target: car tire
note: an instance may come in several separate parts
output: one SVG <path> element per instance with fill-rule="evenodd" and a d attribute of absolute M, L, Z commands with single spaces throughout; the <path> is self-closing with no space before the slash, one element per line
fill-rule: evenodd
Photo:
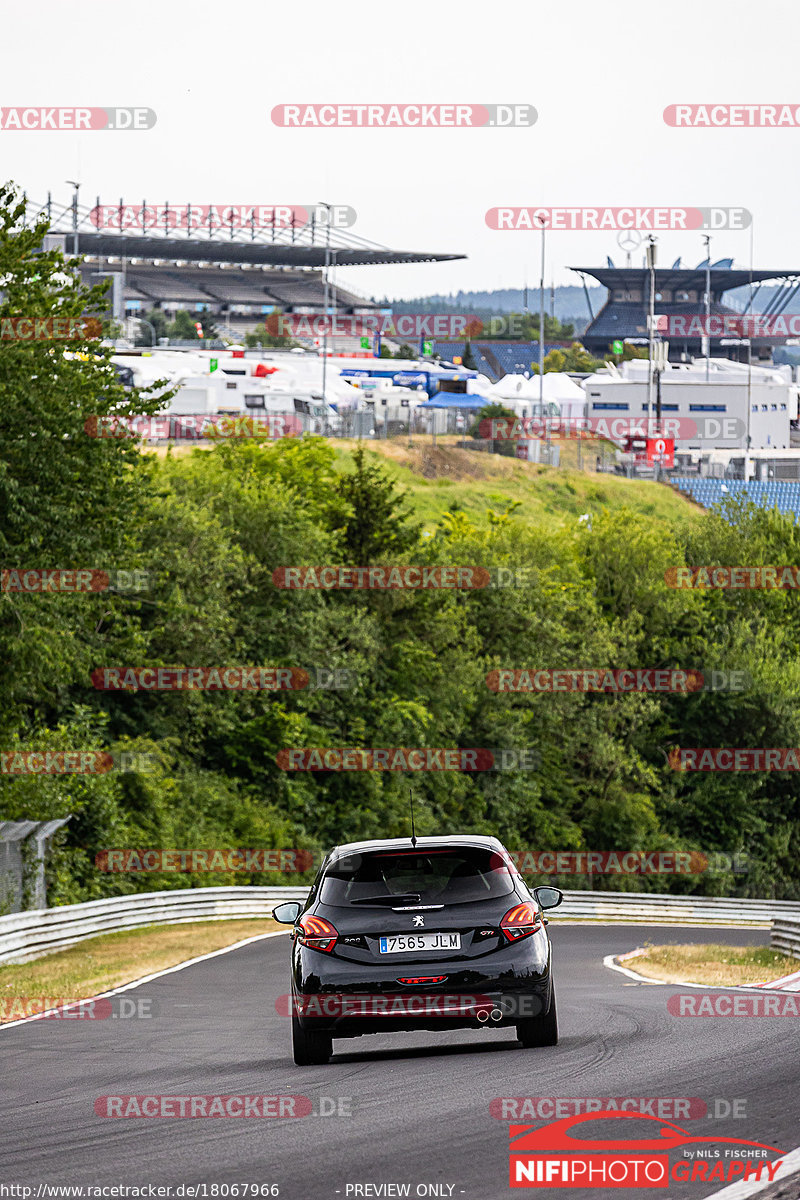
<path fill-rule="evenodd" d="M 297 1016 L 292 1015 L 292 1046 L 294 1063 L 299 1066 L 323 1065 L 328 1063 L 332 1054 L 332 1035 L 326 1031 L 305 1029 L 301 1026 Z"/>
<path fill-rule="evenodd" d="M 551 1001 L 547 1013 L 542 1016 L 527 1018 L 516 1022 L 516 1030 L 518 1039 L 524 1048 L 529 1048 L 547 1046 L 554 1046 L 558 1044 L 558 1029 L 555 988 L 553 984 L 551 988 Z"/>

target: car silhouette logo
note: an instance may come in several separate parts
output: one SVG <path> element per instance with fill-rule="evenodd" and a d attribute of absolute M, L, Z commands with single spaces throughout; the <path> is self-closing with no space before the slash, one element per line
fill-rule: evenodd
<path fill-rule="evenodd" d="M 704 1137 L 693 1134 L 678 1126 L 645 1114 L 615 1110 L 607 1110 L 588 1114 L 573 1115 L 540 1128 L 511 1124 L 509 1132 L 512 1152 L 553 1151 L 581 1152 L 591 1150 L 609 1150 L 614 1152 L 652 1150 L 667 1150 L 694 1143 L 733 1144 L 756 1147 L 780 1154 L 776 1147 L 753 1141 L 717 1136 Z M 617 1138 L 593 1139 L 574 1137 L 569 1133 L 573 1126 L 604 1119 L 650 1121 L 658 1126 L 658 1135 L 652 1138 L 621 1141 Z"/>

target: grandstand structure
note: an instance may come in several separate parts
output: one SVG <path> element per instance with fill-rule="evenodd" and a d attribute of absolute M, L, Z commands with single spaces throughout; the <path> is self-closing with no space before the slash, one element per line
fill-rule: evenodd
<path fill-rule="evenodd" d="M 691 478 L 672 475 L 669 481 L 676 488 L 704 507 L 711 508 L 717 505 L 724 505 L 726 500 L 741 499 L 769 509 L 777 508 L 780 513 L 793 515 L 796 521 L 800 516 L 800 481 L 789 479 L 744 480 L 729 478 Z"/>
<path fill-rule="evenodd" d="M 26 199 L 26 220 L 29 224 L 45 214 L 50 225 L 44 248 L 60 248 L 68 256 L 81 255 L 80 273 L 85 283 L 97 283 L 101 277 L 113 277 L 113 315 L 119 319 L 159 307 L 170 318 L 180 309 L 189 310 L 202 323 L 204 313 L 235 334 L 254 328 L 272 311 L 323 310 L 327 292 L 328 307 L 343 313 L 369 312 L 378 307 L 374 301 L 338 284 L 326 286 L 326 275 L 338 267 L 450 261 L 467 257 L 462 254 L 394 250 L 356 235 L 351 228 L 320 222 L 311 205 L 309 220 L 252 224 L 191 223 L 184 220 L 185 229 L 175 229 L 173 222 L 192 206 L 160 204 L 157 210 L 143 201 L 137 208 L 144 212 L 168 213 L 163 228 L 142 219 L 140 228 L 99 228 L 97 213 L 107 208 L 98 197 L 93 207 L 56 203 L 49 195 L 45 205 Z"/>
<path fill-rule="evenodd" d="M 800 304 L 800 272 L 793 270 L 763 270 L 733 269 L 733 259 L 722 259 L 709 266 L 704 261 L 694 268 L 682 267 L 680 258 L 669 268 L 657 268 L 654 273 L 655 289 L 655 312 L 659 315 L 686 313 L 701 315 L 706 311 L 705 298 L 707 273 L 710 279 L 710 313 L 723 315 L 754 311 L 753 303 L 761 284 L 768 280 L 781 280 L 783 285 L 772 298 L 766 311 L 774 315 L 791 310 L 787 307 L 796 296 Z M 650 273 L 646 266 L 617 268 L 609 257 L 606 267 L 571 267 L 576 273 L 593 277 L 608 290 L 606 302 L 597 314 L 593 314 L 581 340 L 588 351 L 599 357 L 617 340 L 646 343 L 648 339 L 648 316 L 650 300 Z M 698 336 L 670 339 L 669 358 L 673 361 L 683 361 L 702 352 L 702 339 Z M 748 345 L 736 339 L 712 340 L 712 353 L 718 345 L 723 356 L 742 361 L 747 357 Z M 772 347 L 783 343 L 787 339 L 757 336 L 752 339 L 754 354 L 763 359 L 770 359 Z M 722 300 L 727 292 L 751 285 L 754 291 L 745 306 L 733 307 Z"/>
<path fill-rule="evenodd" d="M 477 370 L 495 383 L 508 374 L 532 375 L 534 366 L 538 369 L 539 343 L 530 341 L 488 341 L 470 341 L 472 352 Z M 463 358 L 467 342 L 463 340 L 439 341 L 434 342 L 434 352 L 447 361 L 453 361 L 454 355 Z M 569 349 L 575 339 L 563 342 L 547 342 L 544 347 L 545 357 L 553 349 Z"/>

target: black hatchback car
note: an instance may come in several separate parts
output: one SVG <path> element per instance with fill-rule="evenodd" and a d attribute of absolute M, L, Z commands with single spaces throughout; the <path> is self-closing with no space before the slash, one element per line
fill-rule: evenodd
<path fill-rule="evenodd" d="M 551 947 L 543 911 L 562 903 L 562 892 L 546 885 L 529 891 L 502 843 L 491 837 L 464 835 L 362 842 L 337 846 L 324 860 L 305 903 L 288 902 L 275 907 L 274 919 L 293 926 L 291 1005 L 294 1062 L 298 1065 L 322 1064 L 331 1057 L 333 1037 L 353 1037 L 372 1032 L 513 1026 L 523 1047 L 556 1045 L 558 1036 L 555 993 L 551 973 Z"/>

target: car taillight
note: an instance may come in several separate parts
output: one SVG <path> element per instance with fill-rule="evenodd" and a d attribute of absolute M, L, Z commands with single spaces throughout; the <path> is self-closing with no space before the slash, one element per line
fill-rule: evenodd
<path fill-rule="evenodd" d="M 415 985 L 436 984 L 446 981 L 447 975 L 441 975 L 439 976 L 427 976 L 415 977 L 397 978 L 399 983 L 405 985 Z"/>
<path fill-rule="evenodd" d="M 510 909 L 505 915 L 500 923 L 503 934 L 508 942 L 515 942 L 534 933 L 541 928 L 540 917 L 532 904 L 525 902 Z"/>
<path fill-rule="evenodd" d="M 321 917 L 315 916 L 303 916 L 298 922 L 299 931 L 296 937 L 299 943 L 321 951 L 331 952 L 338 938 L 338 933 L 332 923 Z"/>

